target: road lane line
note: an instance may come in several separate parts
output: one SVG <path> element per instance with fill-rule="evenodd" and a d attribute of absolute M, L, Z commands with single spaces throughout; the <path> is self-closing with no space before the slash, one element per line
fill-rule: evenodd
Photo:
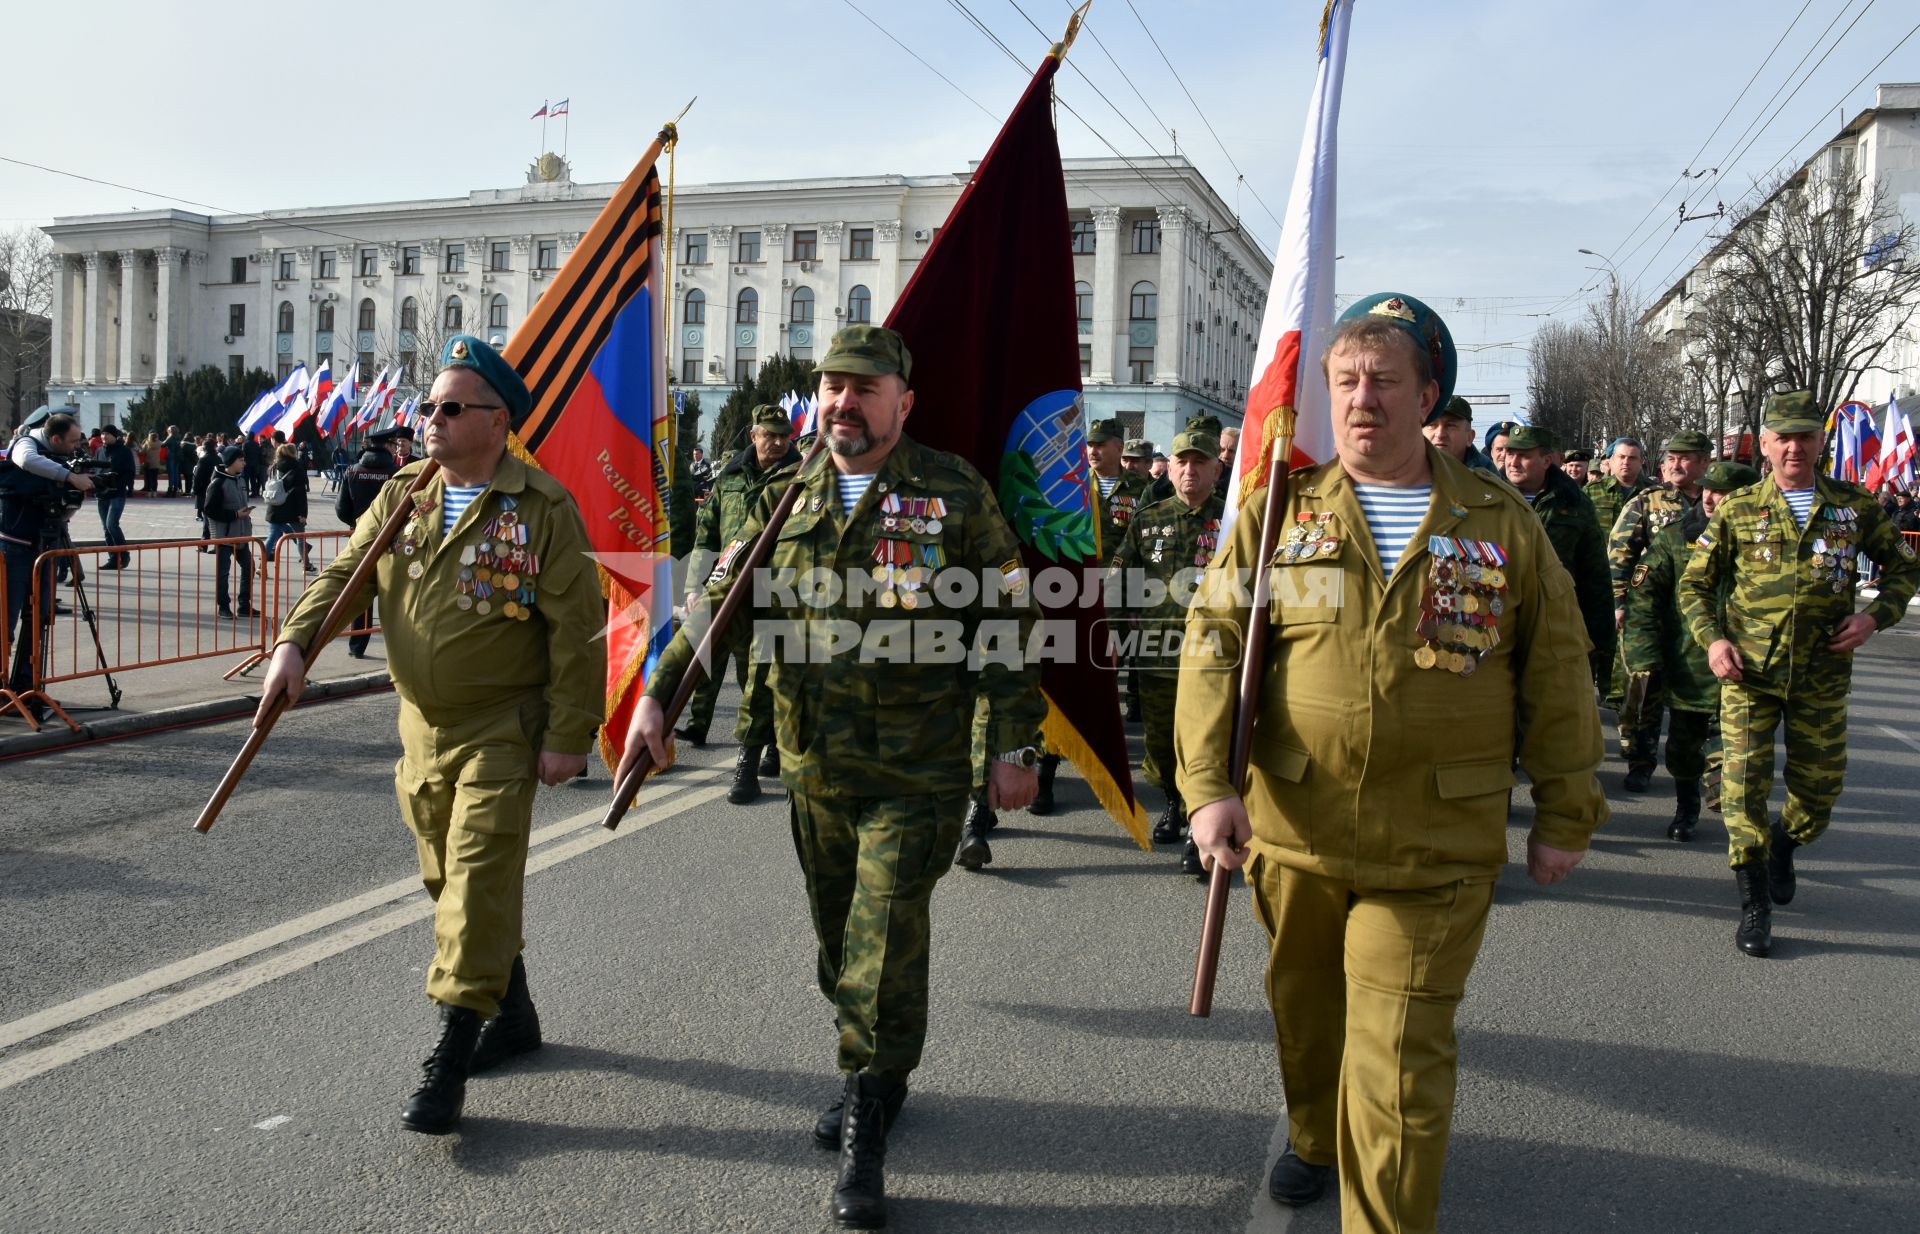
<path fill-rule="evenodd" d="M 418 876 L 400 880 L 255 933 L 0 1026 L 0 1051 L 39 1035 L 86 1018 L 329 927 L 422 891 Z M 603 819 L 606 807 L 599 806 L 536 830 L 530 837 L 530 847 L 538 847 Z M 673 777 L 671 793 L 650 794 L 663 804 L 702 783 L 722 777 L 725 769 L 703 768 Z M 544 868 L 529 861 L 529 869 Z"/>
<path fill-rule="evenodd" d="M 0 1092 L 9 1088 L 262 985 L 313 965 L 431 917 L 434 905 L 418 887 L 419 902 L 353 924 L 331 935 L 218 976 L 211 980 L 110 1021 L 80 1031 L 43 1048 L 0 1060 Z M 527 864 L 531 874 L 645 829 L 660 821 L 724 796 L 729 786 L 677 793 L 672 803 L 656 806 L 634 817 L 618 833 L 601 830 L 544 850 Z M 605 812 L 591 812 L 596 819 Z"/>
<path fill-rule="evenodd" d="M 1881 731 L 1919 753 L 1920 753 L 1920 742 L 1917 742 L 1912 738 L 1884 724 L 1877 725 Z"/>

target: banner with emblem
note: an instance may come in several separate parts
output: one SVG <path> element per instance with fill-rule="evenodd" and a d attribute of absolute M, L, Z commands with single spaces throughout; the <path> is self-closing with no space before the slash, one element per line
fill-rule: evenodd
<path fill-rule="evenodd" d="M 564 483 L 580 508 L 608 597 L 608 671 L 606 721 L 601 730 L 600 751 L 610 767 L 619 761 L 630 715 L 648 672 L 673 635 L 669 497 L 674 456 L 674 407 L 666 392 L 663 353 L 664 281 L 662 195 L 655 162 L 675 134 L 664 130 L 605 206 L 502 353 L 525 378 L 533 397 L 532 409 L 515 428 L 515 450 Z"/>
<path fill-rule="evenodd" d="M 1018 594 L 1039 569 L 1062 566 L 1076 571 L 1083 588 L 1101 586 L 1088 474 L 1066 194 L 1052 112 L 1051 82 L 1065 52 L 1064 44 L 1046 57 L 961 195 L 885 324 L 904 335 L 912 352 L 916 407 L 906 429 L 918 442 L 965 457 L 988 480 L 1023 547 L 1022 558 L 1001 567 L 1009 592 Z M 1044 620 L 1074 626 L 1074 653 L 1043 664 L 1041 678 L 1049 709 L 1043 728 L 1048 751 L 1072 760 L 1108 813 L 1147 848 L 1147 818 L 1135 799 L 1111 653 L 1105 648 L 1104 605 L 1034 590 Z M 901 509 L 905 519 L 938 515 Z"/>

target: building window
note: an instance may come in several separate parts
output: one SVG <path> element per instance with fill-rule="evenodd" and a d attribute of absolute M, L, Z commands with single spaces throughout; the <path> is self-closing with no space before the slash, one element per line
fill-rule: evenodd
<path fill-rule="evenodd" d="M 1080 370 L 1083 381 L 1090 379 L 1092 368 L 1091 364 L 1092 348 L 1090 344 L 1083 344 L 1079 346 L 1080 360 Z"/>
<path fill-rule="evenodd" d="M 746 288 L 739 293 L 736 306 L 736 323 L 744 325 L 757 324 L 758 302 L 758 294 L 753 288 Z"/>
<path fill-rule="evenodd" d="M 497 294 L 492 299 L 489 306 L 488 325 L 490 329 L 506 329 L 508 322 L 508 302 L 506 296 Z"/>
<path fill-rule="evenodd" d="M 746 349 L 736 352 L 734 377 L 736 385 L 747 386 L 755 380 L 755 356 L 752 349 Z"/>
<path fill-rule="evenodd" d="M 332 249 L 321 249 L 318 255 L 318 277 L 322 279 L 334 279 L 337 275 L 337 251 Z"/>
<path fill-rule="evenodd" d="M 292 280 L 295 276 L 295 258 L 291 252 L 279 254 L 278 265 L 279 271 L 278 278 L 282 280 Z"/>
<path fill-rule="evenodd" d="M 857 285 L 849 292 L 848 303 L 848 323 L 869 323 L 871 319 L 872 302 L 870 290 L 863 285 Z"/>
<path fill-rule="evenodd" d="M 246 317 L 246 306 L 242 304 L 234 304 L 229 306 L 229 323 L 227 333 L 233 337 L 241 337 L 245 335 Z"/>
<path fill-rule="evenodd" d="M 358 313 L 357 329 L 363 331 L 373 331 L 376 327 L 376 309 L 375 302 L 369 297 L 360 302 Z"/>
<path fill-rule="evenodd" d="M 237 384 L 243 379 L 245 370 L 245 356 L 238 354 L 229 354 L 227 367 L 229 383 Z"/>
<path fill-rule="evenodd" d="M 849 230 L 849 251 L 848 255 L 850 260 L 871 260 L 874 256 L 874 230 L 870 228 L 854 228 Z"/>
<path fill-rule="evenodd" d="M 443 258 L 443 272 L 450 274 L 465 273 L 465 244 L 447 244 Z"/>
<path fill-rule="evenodd" d="M 502 272 L 510 270 L 511 241 L 500 241 L 490 243 L 489 254 L 489 271 Z"/>
<path fill-rule="evenodd" d="M 703 232 L 688 232 L 685 238 L 685 263 L 693 265 L 708 263 L 708 234 Z"/>
<path fill-rule="evenodd" d="M 1134 384 L 1142 385 L 1151 383 L 1154 358 L 1154 347 L 1130 347 L 1129 352 L 1129 361 L 1130 381 Z"/>
<path fill-rule="evenodd" d="M 1093 255 L 1096 251 L 1096 232 L 1094 222 L 1090 219 L 1070 221 L 1071 252 L 1075 255 Z"/>
<path fill-rule="evenodd" d="M 1093 287 L 1084 281 L 1076 281 L 1075 288 L 1076 317 L 1078 321 L 1078 331 L 1083 334 L 1092 332 L 1093 300 Z"/>
<path fill-rule="evenodd" d="M 697 288 L 687 291 L 684 314 L 684 323 L 688 325 L 704 325 L 706 318 L 706 298 L 703 292 Z"/>
<path fill-rule="evenodd" d="M 1152 254 L 1160 252 L 1161 244 L 1161 229 L 1158 219 L 1141 219 L 1134 222 L 1132 232 L 1132 252 L 1136 254 Z"/>
<path fill-rule="evenodd" d="M 448 299 L 444 307 L 443 318 L 444 327 L 450 331 L 460 331 L 463 327 L 463 306 L 459 296 L 453 296 Z"/>
<path fill-rule="evenodd" d="M 401 247 L 401 274 L 407 276 L 416 276 L 420 274 L 422 269 L 422 251 L 419 245 L 410 245 Z"/>
<path fill-rule="evenodd" d="M 370 246 L 359 249 L 358 262 L 358 268 L 360 277 L 377 277 L 378 271 L 378 250 Z"/>
<path fill-rule="evenodd" d="M 681 379 L 682 384 L 700 384 L 702 380 L 702 369 L 704 358 L 703 349 L 691 347 L 684 349 Z"/>
<path fill-rule="evenodd" d="M 372 351 L 360 351 L 357 356 L 358 365 L 362 376 L 361 380 L 370 382 L 375 372 L 375 357 Z"/>
<path fill-rule="evenodd" d="M 279 306 L 277 314 L 277 330 L 281 333 L 291 333 L 294 328 L 294 311 L 291 302 L 283 301 Z"/>
<path fill-rule="evenodd" d="M 407 297 L 402 303 L 400 317 L 400 328 L 404 331 L 416 331 L 418 327 L 418 304 L 414 297 Z"/>
<path fill-rule="evenodd" d="M 322 302 L 317 309 L 316 318 L 316 331 L 321 332 L 332 332 L 335 327 L 335 313 L 333 304 L 329 302 Z"/>
<path fill-rule="evenodd" d="M 318 352 L 315 357 L 315 371 L 317 372 L 320 367 L 324 366 L 331 367 L 332 352 Z"/>
<path fill-rule="evenodd" d="M 761 261 L 761 231 L 742 231 L 737 236 L 738 255 L 737 260 L 743 263 L 757 263 Z"/>
<path fill-rule="evenodd" d="M 1155 286 L 1150 281 L 1140 281 L 1133 286 L 1130 296 L 1130 307 L 1129 316 L 1132 321 L 1152 321 L 1157 319 L 1157 296 Z"/>
<path fill-rule="evenodd" d="M 790 355 L 793 360 L 811 362 L 814 354 L 812 346 L 790 347 Z"/>
<path fill-rule="evenodd" d="M 398 372 L 395 381 L 396 386 L 411 386 L 413 382 L 413 367 L 417 353 L 410 351 L 400 351 L 397 356 L 398 366 Z"/>
<path fill-rule="evenodd" d="M 794 291 L 791 302 L 790 321 L 795 324 L 811 324 L 815 318 L 814 308 L 815 300 L 813 290 L 806 288 L 799 288 Z"/>
<path fill-rule="evenodd" d="M 248 282 L 247 269 L 248 263 L 246 257 L 235 257 L 230 259 L 230 283 L 239 284 Z"/>
<path fill-rule="evenodd" d="M 292 358 L 286 356 L 282 356 L 277 359 L 276 370 L 278 380 L 283 382 L 290 376 L 293 366 Z"/>
<path fill-rule="evenodd" d="M 536 247 L 536 264 L 538 269 L 549 270 L 558 268 L 557 247 L 557 241 L 551 240 L 540 240 Z"/>
<path fill-rule="evenodd" d="M 797 261 L 804 260 L 813 260 L 817 258 L 817 238 L 818 234 L 816 230 L 797 230 L 792 233 L 793 237 L 793 248 L 792 259 Z"/>

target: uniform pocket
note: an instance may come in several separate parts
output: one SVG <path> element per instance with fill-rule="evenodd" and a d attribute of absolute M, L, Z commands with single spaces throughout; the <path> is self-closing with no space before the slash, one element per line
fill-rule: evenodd
<path fill-rule="evenodd" d="M 1278 626 L 1327 623 L 1337 620 L 1345 599 L 1346 575 L 1338 557 L 1345 552 L 1344 547 L 1332 557 L 1273 564 L 1269 571 L 1269 581 L 1272 591 L 1269 612 L 1270 621 Z"/>
<path fill-rule="evenodd" d="M 1271 734 L 1262 733 L 1257 725 L 1250 752 L 1250 762 L 1257 773 L 1251 796 L 1271 798 L 1266 802 L 1249 802 L 1250 817 L 1254 818 L 1261 840 L 1306 853 L 1312 853 L 1311 808 L 1308 780 L 1311 760 L 1308 753 Z"/>
<path fill-rule="evenodd" d="M 1437 864 L 1463 863 L 1494 865 L 1503 864 L 1506 853 L 1505 820 L 1509 793 L 1516 783 L 1510 759 L 1500 759 L 1437 765 L 1434 771 L 1434 794 L 1428 824 L 1429 863 Z"/>

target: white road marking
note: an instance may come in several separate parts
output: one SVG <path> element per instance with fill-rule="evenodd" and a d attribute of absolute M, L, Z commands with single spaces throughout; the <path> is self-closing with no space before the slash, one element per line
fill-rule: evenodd
<path fill-rule="evenodd" d="M 157 1001 L 114 1020 L 83 1029 L 41 1049 L 0 1060 L 0 1091 L 287 975 L 431 917 L 434 905 L 413 879 L 410 892 L 419 899 L 378 917 L 358 921 L 331 935 L 218 976 L 205 983 Z M 612 832 L 597 828 L 585 836 L 545 848 L 528 858 L 527 873 L 536 873 L 725 795 L 726 785 L 694 790 L 689 786 L 666 801 L 629 818 L 620 831 Z M 146 993 L 218 965 L 202 962 L 206 956 L 229 951 L 240 944 L 230 944 L 109 989 L 139 986 Z M 331 920 L 299 932 L 304 934 L 351 915 L 336 911 L 369 899 L 365 895 L 251 937 L 256 939 L 332 913 Z M 541 830 L 549 838 L 597 822 L 604 814 L 603 806 Z M 131 994 L 100 1004 L 107 1008 L 137 995 Z M 180 972 L 168 981 L 157 981 L 158 974 Z M 100 992 L 62 1007 L 99 999 Z M 701 778 L 716 779 L 723 773 L 714 770 Z M 300 936 L 285 933 L 279 941 Z M 69 1016 L 62 1023 L 81 1017 Z"/>
<path fill-rule="evenodd" d="M 1886 725 L 1882 724 L 1877 726 L 1881 731 L 1919 753 L 1920 753 L 1920 742 Z"/>
<path fill-rule="evenodd" d="M 270 1131 L 292 1120 L 290 1115 L 276 1115 L 253 1125 L 255 1130 Z"/>

